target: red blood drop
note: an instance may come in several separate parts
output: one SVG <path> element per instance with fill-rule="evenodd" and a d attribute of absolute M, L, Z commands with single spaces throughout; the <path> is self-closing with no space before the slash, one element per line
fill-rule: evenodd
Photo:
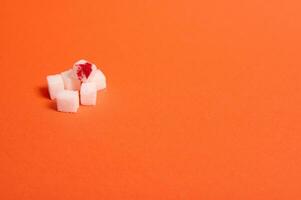
<path fill-rule="evenodd" d="M 87 79 L 88 78 L 92 71 L 92 64 L 87 62 L 87 63 L 82 64 L 78 64 L 79 68 L 78 67 L 77 75 L 80 80 L 82 80 L 82 79 L 84 75 Z"/>

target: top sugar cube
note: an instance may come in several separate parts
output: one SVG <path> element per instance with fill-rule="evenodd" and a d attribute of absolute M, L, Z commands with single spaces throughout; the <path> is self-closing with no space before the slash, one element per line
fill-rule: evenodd
<path fill-rule="evenodd" d="M 104 74 L 101 70 L 97 69 L 93 75 L 92 74 L 90 78 L 89 76 L 88 82 L 92 82 L 96 83 L 97 90 L 101 90 L 106 88 L 106 78 Z"/>
<path fill-rule="evenodd" d="M 95 65 L 83 59 L 76 62 L 73 67 L 73 73 L 74 77 L 75 77 L 82 82 L 87 82 L 90 76 L 93 76 L 97 68 Z"/>

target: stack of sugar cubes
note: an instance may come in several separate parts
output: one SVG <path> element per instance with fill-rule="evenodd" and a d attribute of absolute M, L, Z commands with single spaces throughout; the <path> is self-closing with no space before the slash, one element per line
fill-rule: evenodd
<path fill-rule="evenodd" d="M 96 105 L 97 91 L 101 90 L 106 88 L 106 78 L 102 71 L 96 67 L 96 65 L 87 61 L 82 59 L 77 62 L 73 65 L 73 68 L 60 74 L 52 75 L 47 76 L 48 89 L 50 96 L 51 100 L 56 100 L 57 106 L 57 110 L 61 112 L 69 112 L 73 113 L 78 111 L 79 104 L 86 105 Z"/>

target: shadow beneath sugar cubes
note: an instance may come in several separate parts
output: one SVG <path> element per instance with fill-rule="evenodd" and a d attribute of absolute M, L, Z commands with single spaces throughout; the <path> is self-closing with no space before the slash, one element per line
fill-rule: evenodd
<path fill-rule="evenodd" d="M 48 108 L 53 110 L 57 110 L 56 103 L 55 99 L 54 101 L 53 99 L 50 103 L 49 101 Z"/>
<path fill-rule="evenodd" d="M 55 100 L 51 100 L 49 94 L 47 86 L 41 86 L 37 88 L 37 92 L 39 96 L 45 99 L 49 100 L 49 102 L 47 102 L 46 107 L 52 110 L 57 110 L 56 106 L 56 102 Z"/>
<path fill-rule="evenodd" d="M 38 87 L 38 94 L 42 97 L 50 99 L 49 92 L 48 93 L 48 88 L 45 86 L 40 86 L 42 87 Z"/>

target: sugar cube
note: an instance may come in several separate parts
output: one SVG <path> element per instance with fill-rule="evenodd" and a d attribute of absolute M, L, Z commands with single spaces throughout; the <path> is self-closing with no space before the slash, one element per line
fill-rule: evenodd
<path fill-rule="evenodd" d="M 90 78 L 89 76 L 88 82 L 92 82 L 96 83 L 97 90 L 101 90 L 106 88 L 106 78 L 104 74 L 101 70 L 97 69 L 93 75 L 92 74 Z"/>
<path fill-rule="evenodd" d="M 80 100 L 82 105 L 96 105 L 97 96 L 97 92 L 96 83 L 92 82 L 88 82 L 90 83 L 82 83 L 80 91 Z"/>
<path fill-rule="evenodd" d="M 55 74 L 57 75 L 51 75 L 47 76 L 48 89 L 50 96 L 51 99 L 55 99 L 58 93 L 59 92 L 63 90 L 64 90 L 64 83 L 62 78 L 60 74 Z"/>
<path fill-rule="evenodd" d="M 73 76 L 75 77 L 82 82 L 87 82 L 87 81 L 89 77 L 90 76 L 95 73 L 96 69 L 97 69 L 96 65 L 89 62 L 85 60 L 81 59 L 74 64 L 73 69 Z"/>
<path fill-rule="evenodd" d="M 71 69 L 69 70 L 61 73 L 61 77 L 62 76 L 64 83 L 64 88 L 67 90 L 79 90 L 80 88 L 81 83 L 80 80 L 79 80 L 73 76 L 73 70 Z"/>
<path fill-rule="evenodd" d="M 61 112 L 77 112 L 77 111 L 79 107 L 79 95 L 78 91 L 67 90 L 63 90 L 57 94 L 56 100 L 57 106 L 57 110 Z"/>

